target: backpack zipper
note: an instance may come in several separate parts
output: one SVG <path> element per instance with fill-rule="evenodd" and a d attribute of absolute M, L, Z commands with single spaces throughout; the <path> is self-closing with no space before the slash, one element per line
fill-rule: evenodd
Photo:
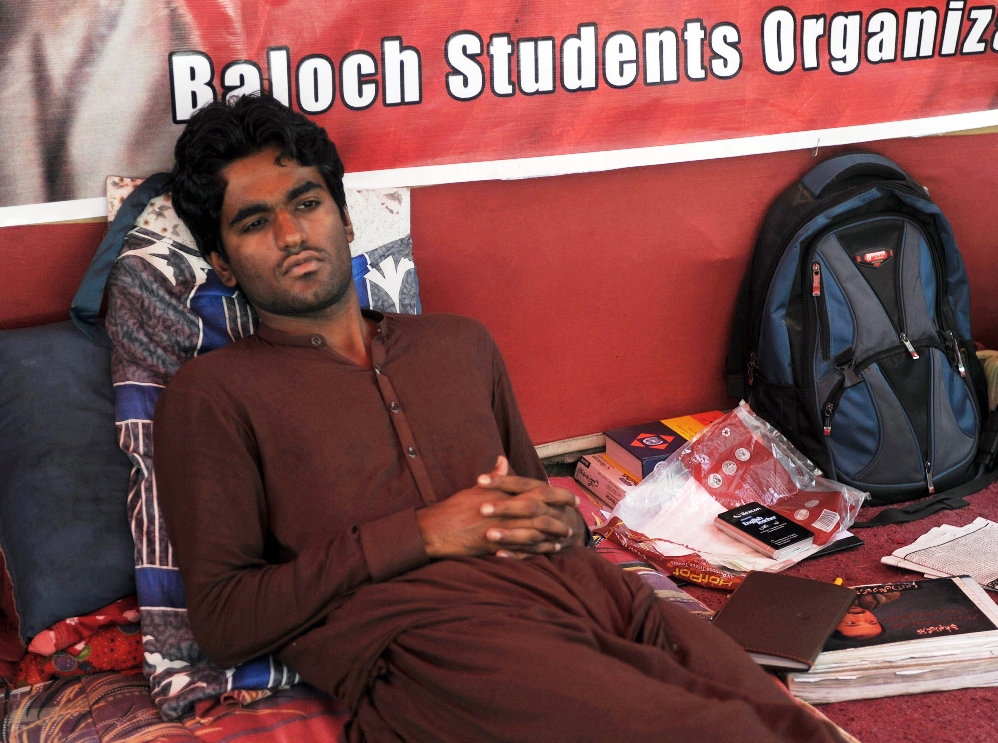
<path fill-rule="evenodd" d="M 917 360 L 921 358 L 908 338 L 905 332 L 901 332 L 899 336 L 902 343 L 910 355 L 913 360 Z"/>
<path fill-rule="evenodd" d="M 811 266 L 812 278 L 812 297 L 814 298 L 816 315 L 818 320 L 822 360 L 828 361 L 830 357 L 830 328 L 825 300 L 822 291 L 822 282 L 821 267 L 819 261 L 814 261 Z"/>
<path fill-rule="evenodd" d="M 899 338 L 908 351 L 913 360 L 918 360 L 919 356 L 907 335 L 906 316 L 904 301 L 902 271 L 903 267 L 902 258 L 902 250 L 897 251 L 895 278 L 895 290 L 898 314 Z M 903 246 L 909 227 L 909 221 L 904 219 L 901 240 Z"/>
<path fill-rule="evenodd" d="M 952 330 L 947 330 L 946 334 L 953 347 L 954 353 L 955 353 L 954 360 L 961 377 L 965 378 L 968 373 L 964 364 L 959 344 Z"/>
<path fill-rule="evenodd" d="M 925 468 L 926 476 L 926 482 L 928 489 L 928 494 L 935 494 L 935 489 L 932 474 L 932 464 L 930 460 L 926 460 L 924 464 Z"/>
<path fill-rule="evenodd" d="M 832 421 L 839 402 L 845 390 L 845 376 L 836 384 L 823 406 L 823 435 L 827 437 L 831 435 L 832 425 Z"/>

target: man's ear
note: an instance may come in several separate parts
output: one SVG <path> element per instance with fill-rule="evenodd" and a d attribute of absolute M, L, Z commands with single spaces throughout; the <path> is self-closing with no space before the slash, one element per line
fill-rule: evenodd
<path fill-rule="evenodd" d="M 344 206 L 343 210 L 344 226 L 348 243 L 353 242 L 355 235 L 353 225 L 347 208 Z"/>
<path fill-rule="evenodd" d="M 227 261 L 222 256 L 218 251 L 209 254 L 209 261 L 219 278 L 225 286 L 231 288 L 235 287 L 238 283 Z"/>

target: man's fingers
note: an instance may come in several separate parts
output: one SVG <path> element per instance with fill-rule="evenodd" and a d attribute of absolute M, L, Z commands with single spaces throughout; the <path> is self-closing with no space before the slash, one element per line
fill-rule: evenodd
<path fill-rule="evenodd" d="M 494 479 L 507 476 L 509 471 L 509 463 L 505 456 L 500 455 L 497 459 L 493 470 L 489 473 L 478 476 L 478 486 L 488 487 L 490 482 Z"/>
<path fill-rule="evenodd" d="M 534 499 L 508 498 L 510 499 L 482 505 L 482 515 L 500 517 L 523 518 L 533 518 L 552 514 L 552 508 L 542 501 Z"/>
<path fill-rule="evenodd" d="M 534 555 L 535 553 L 507 550 L 498 550 L 495 556 L 507 558 L 522 560 Z"/>
<path fill-rule="evenodd" d="M 533 546 L 556 539 L 569 539 L 574 531 L 566 524 L 550 517 L 542 517 L 542 518 L 524 522 L 521 526 L 493 527 L 486 530 L 485 536 L 488 541 L 501 545 L 510 546 Z"/>
<path fill-rule="evenodd" d="M 574 519 L 567 518 L 568 514 L 566 507 L 551 506 L 542 501 L 531 498 L 521 497 L 514 497 L 502 501 L 483 504 L 480 508 L 480 512 L 483 516 L 499 518 L 520 519 L 538 519 L 542 517 L 549 517 L 561 522 L 571 523 Z"/>
<path fill-rule="evenodd" d="M 575 495 L 566 489 L 553 487 L 542 481 L 524 477 L 514 476 L 481 476 L 478 482 L 480 486 L 514 495 L 530 493 L 534 497 L 552 506 L 576 506 L 578 501 Z M 489 477 L 487 484 L 484 478 Z"/>

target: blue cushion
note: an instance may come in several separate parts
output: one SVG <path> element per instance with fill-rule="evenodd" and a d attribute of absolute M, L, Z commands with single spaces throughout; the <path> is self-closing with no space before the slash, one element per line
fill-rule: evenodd
<path fill-rule="evenodd" d="M 94 344 L 69 321 L 41 327 L 0 331 L 0 544 L 13 585 L 13 596 L 20 620 L 19 635 L 24 642 L 57 621 L 93 611 L 134 592 L 133 543 L 125 513 L 131 464 L 119 448 L 115 432 L 109 345 L 98 324 Z"/>

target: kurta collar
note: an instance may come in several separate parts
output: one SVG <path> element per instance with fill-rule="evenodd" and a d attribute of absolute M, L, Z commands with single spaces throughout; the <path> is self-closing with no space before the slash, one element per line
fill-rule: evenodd
<path fill-rule="evenodd" d="M 310 348 L 321 348 L 327 346 L 326 339 L 319 333 L 305 334 L 290 334 L 272 328 L 261 321 L 256 334 L 263 340 L 274 345 L 303 347 Z M 385 320 L 385 314 L 376 310 L 362 309 L 361 311 L 363 316 L 374 321 L 377 327 L 377 333 L 380 337 L 384 332 Z"/>

